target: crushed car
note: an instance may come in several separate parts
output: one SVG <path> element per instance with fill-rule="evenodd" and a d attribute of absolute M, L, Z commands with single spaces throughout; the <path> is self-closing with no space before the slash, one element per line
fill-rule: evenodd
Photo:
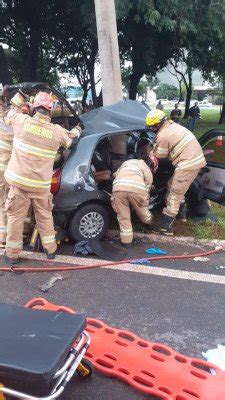
<path fill-rule="evenodd" d="M 154 143 L 154 134 L 145 131 L 145 118 L 148 111 L 144 105 L 137 101 L 128 100 L 119 102 L 115 104 L 98 108 L 78 116 L 73 108 L 60 92 L 43 83 L 30 83 L 30 94 L 35 94 L 38 90 L 42 90 L 54 93 L 56 106 L 52 114 L 52 122 L 59 124 L 67 129 L 71 129 L 79 122 L 83 128 L 81 138 L 75 139 L 71 151 L 61 151 L 56 157 L 51 190 L 54 196 L 53 203 L 53 213 L 55 225 L 64 231 L 75 241 L 79 241 L 92 238 L 102 238 L 108 230 L 113 212 L 110 201 L 112 186 L 112 177 L 117 168 L 127 159 L 136 158 L 135 149 L 137 141 L 141 135 L 148 135 Z M 202 216 L 202 209 L 207 214 L 207 199 L 225 205 L 225 130 L 214 129 L 203 135 L 199 141 L 205 153 L 207 161 L 207 166 L 203 168 L 187 193 L 187 200 L 190 216 Z M 149 200 L 149 210 L 162 206 L 166 202 L 167 184 L 173 173 L 173 165 L 166 159 L 159 162 L 159 167 L 155 176 Z M 121 139 L 125 140 L 125 154 L 114 153 L 112 147 L 112 140 Z M 12 92 L 23 87 L 23 84 L 10 86 Z"/>

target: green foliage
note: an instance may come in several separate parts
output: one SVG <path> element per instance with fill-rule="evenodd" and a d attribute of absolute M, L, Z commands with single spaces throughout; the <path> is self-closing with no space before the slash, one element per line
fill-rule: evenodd
<path fill-rule="evenodd" d="M 187 65 L 187 71 L 190 77 L 189 88 L 191 89 L 191 75 L 194 68 L 200 68 L 208 78 L 213 70 L 219 76 L 224 76 L 225 32 L 224 16 L 225 0 L 133 0 L 116 0 L 118 32 L 122 65 L 127 67 L 127 61 L 130 61 L 130 68 L 126 78 L 131 98 L 135 98 L 137 92 L 143 89 L 143 82 L 139 85 L 140 80 L 145 76 L 152 77 L 171 60 L 176 64 L 181 60 Z M 94 4 L 94 0 L 40 0 L 36 1 L 26 0 L 0 0 L 0 41 L 10 46 L 6 54 L 13 80 L 41 80 L 54 82 L 58 80 L 58 72 L 68 72 L 72 75 L 76 75 L 83 88 L 84 93 L 91 88 L 94 98 L 96 98 L 94 69 L 98 59 L 98 51 L 96 27 Z M 2 56 L 0 62 L 0 69 L 3 68 Z M 4 61 L 4 68 L 8 63 Z"/>
<path fill-rule="evenodd" d="M 8 45 L 9 49 L 6 53 L 10 70 L 14 82 L 28 80 L 32 80 L 47 81 L 51 84 L 58 84 L 58 72 L 67 72 L 76 75 L 82 86 L 86 94 L 89 87 L 93 86 L 93 94 L 95 90 L 94 73 L 94 66 L 97 55 L 97 39 L 94 6 L 93 0 L 63 0 L 41 0 L 33 2 L 29 0 L 2 0 L 0 3 L 0 37 L 3 43 Z"/>
<path fill-rule="evenodd" d="M 140 81 L 137 88 L 137 93 L 138 95 L 143 97 L 147 94 L 147 90 L 149 85 L 148 81 L 147 81 L 143 79 L 141 80 Z"/>
<path fill-rule="evenodd" d="M 15 1 L 11 0 L 6 1 L 2 0 L 0 11 L 0 33 L 1 41 L 9 46 L 9 58 L 15 79 L 24 80 L 34 80 L 44 78 L 45 73 L 42 69 L 43 65 L 42 61 L 48 57 L 49 61 L 47 69 L 49 76 L 60 52 L 60 47 L 56 40 L 56 33 L 60 31 L 63 33 L 60 17 L 66 11 L 66 1 L 54 0 L 50 2 L 42 0 L 34 2 L 27 0 L 19 0 Z"/>
<path fill-rule="evenodd" d="M 136 96 L 139 81 L 145 75 L 153 76 L 161 69 L 166 66 L 169 58 L 175 56 L 177 51 L 177 47 L 174 40 L 176 27 L 175 20 L 170 12 L 165 11 L 161 1 L 156 2 L 145 0 L 137 1 L 127 0 L 125 9 L 123 2 L 118 2 L 118 14 L 121 18 L 118 20 L 119 40 L 122 64 L 126 65 L 127 60 L 131 61 L 130 86 L 129 95 L 133 100 Z"/>
<path fill-rule="evenodd" d="M 166 83 L 161 83 L 157 88 L 155 91 L 156 93 L 157 99 L 160 99 L 165 98 L 169 100 L 171 100 L 178 99 L 179 95 L 179 91 L 176 86 L 165 84 Z"/>

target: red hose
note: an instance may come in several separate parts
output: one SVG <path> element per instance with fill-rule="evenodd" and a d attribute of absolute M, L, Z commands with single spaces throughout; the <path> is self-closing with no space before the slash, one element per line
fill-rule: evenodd
<path fill-rule="evenodd" d="M 130 263 L 134 259 L 127 259 L 115 262 L 102 263 L 98 263 L 91 265 L 78 265 L 68 266 L 38 267 L 32 267 L 28 266 L 22 267 L 0 267 L 0 271 L 31 272 L 49 272 L 64 271 L 68 271 L 88 269 L 104 267 L 112 266 Z M 203 257 L 218 253 L 225 250 L 222 246 L 216 249 L 208 251 L 201 253 L 186 255 L 175 255 L 157 256 L 146 258 L 145 259 L 149 261 L 166 260 L 186 259 L 198 257 Z"/>

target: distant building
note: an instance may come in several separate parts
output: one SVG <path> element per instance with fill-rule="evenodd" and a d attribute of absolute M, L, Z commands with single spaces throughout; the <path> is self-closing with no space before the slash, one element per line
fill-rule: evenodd
<path fill-rule="evenodd" d="M 81 100 L 83 95 L 83 91 L 81 87 L 82 86 L 76 86 L 70 85 L 72 86 L 68 86 L 63 89 L 63 90 L 66 94 L 67 98 L 76 98 Z"/>
<path fill-rule="evenodd" d="M 172 75 L 167 68 L 166 68 L 156 74 L 157 78 L 159 81 L 159 83 L 163 83 L 174 86 L 179 87 L 179 83 L 176 77 L 177 76 Z M 200 71 L 199 70 L 195 70 L 192 77 L 193 85 L 201 86 L 204 85 L 204 80 Z M 180 65 L 180 69 L 183 73 L 184 71 L 184 69 L 182 67 L 182 65 Z M 173 71 L 173 70 L 170 66 L 170 70 Z"/>

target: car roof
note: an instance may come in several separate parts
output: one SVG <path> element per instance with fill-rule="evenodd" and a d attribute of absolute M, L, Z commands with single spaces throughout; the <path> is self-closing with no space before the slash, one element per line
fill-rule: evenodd
<path fill-rule="evenodd" d="M 144 105 L 137 101 L 129 100 L 125 100 L 108 106 L 104 106 L 93 110 L 81 115 L 80 117 L 85 127 L 83 131 L 83 135 L 102 134 L 109 134 L 129 131 L 134 130 L 139 130 L 145 128 L 145 119 L 148 112 L 149 111 Z"/>

